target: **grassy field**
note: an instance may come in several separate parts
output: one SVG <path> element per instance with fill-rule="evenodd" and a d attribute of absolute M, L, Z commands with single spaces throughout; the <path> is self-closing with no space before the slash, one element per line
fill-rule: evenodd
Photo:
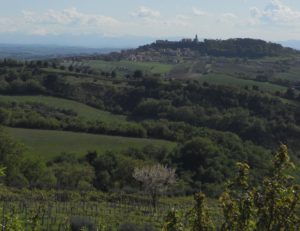
<path fill-rule="evenodd" d="M 168 148 L 173 148 L 176 143 L 161 140 L 132 138 L 90 134 L 69 132 L 27 129 L 13 128 L 7 128 L 7 131 L 14 137 L 28 147 L 27 153 L 31 155 L 36 155 L 45 160 L 50 160 L 64 152 L 71 153 L 79 157 L 85 155 L 90 150 L 94 150 L 99 153 L 103 153 L 109 150 L 114 151 L 118 151 L 126 149 L 130 147 L 141 148 L 149 144 L 160 146 L 164 146 Z"/>
<path fill-rule="evenodd" d="M 294 82 L 296 82 L 300 80 L 300 67 L 296 66 L 294 67 L 293 67 L 289 70 L 287 72 L 281 73 L 276 73 L 275 78 L 283 79 L 288 80 Z"/>
<path fill-rule="evenodd" d="M 89 66 L 92 68 L 96 70 L 107 71 L 109 72 L 113 70 L 117 71 L 122 72 L 127 70 L 132 72 L 136 70 L 139 70 L 150 73 L 157 73 L 162 74 L 170 72 L 173 67 L 173 65 L 160 63 L 158 62 L 135 62 L 123 60 L 121 61 L 112 61 L 94 60 L 90 60 L 92 61 L 87 61 L 80 63 L 73 63 L 74 66 L 78 65 Z M 68 66 L 68 65 L 72 64 L 69 62 L 63 63 Z"/>
<path fill-rule="evenodd" d="M 40 103 L 53 107 L 61 109 L 69 109 L 75 111 L 78 115 L 78 116 L 83 118 L 87 120 L 95 120 L 100 119 L 104 121 L 116 123 L 117 122 L 122 122 L 126 121 L 126 117 L 121 115 L 116 115 L 106 111 L 100 110 L 78 102 L 61 98 L 52 97 L 48 96 L 6 96 L 0 95 L 0 101 L 9 102 L 27 103 L 31 102 Z"/>
<path fill-rule="evenodd" d="M 63 75 L 66 82 L 73 84 L 83 83 L 91 83 L 104 86 L 113 86 L 124 87 L 128 87 L 128 82 L 131 81 L 123 78 L 117 78 L 113 79 L 109 77 L 105 77 L 100 75 L 101 74 L 88 74 L 72 72 L 67 71 L 63 71 L 59 69 L 49 68 L 42 68 L 41 70 L 46 73 L 51 73 L 59 74 Z"/>
<path fill-rule="evenodd" d="M 284 92 L 288 89 L 286 87 L 266 82 L 258 82 L 258 81 L 242 79 L 228 75 L 222 74 L 209 74 L 207 75 L 199 76 L 196 78 L 198 81 L 205 82 L 213 84 L 227 85 L 232 86 L 242 87 L 247 86 L 250 88 L 255 85 L 256 86 L 258 86 L 260 90 L 268 91 L 270 92 L 274 92 L 279 91 Z"/>

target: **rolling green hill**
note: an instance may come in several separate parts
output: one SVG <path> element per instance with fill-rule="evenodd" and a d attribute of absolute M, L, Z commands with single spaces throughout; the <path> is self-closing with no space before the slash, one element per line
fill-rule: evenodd
<path fill-rule="evenodd" d="M 144 139 L 121 137 L 101 135 L 96 135 L 81 133 L 41 130 L 25 129 L 13 128 L 6 128 L 9 133 L 18 140 L 23 143 L 28 147 L 27 154 L 38 156 L 45 160 L 50 160 L 59 155 L 63 152 L 72 153 L 77 156 L 82 156 L 91 150 L 95 150 L 99 153 L 103 153 L 110 150 L 113 151 L 120 151 L 129 148 L 141 148 L 148 145 L 166 146 L 168 148 L 173 148 L 176 143 L 161 140 L 151 139 Z"/>
<path fill-rule="evenodd" d="M 298 81 L 300 55 L 277 46 L 273 49 L 271 44 L 258 41 L 260 48 L 254 50 L 250 42 L 239 51 L 240 40 L 231 40 L 224 43 L 208 40 L 206 45 L 217 43 L 217 50 L 210 48 L 209 52 L 199 49 L 179 47 L 180 43 L 166 49 L 143 49 L 140 54 L 133 50 L 124 53 L 101 56 L 63 58 L 55 60 L 37 61 L 23 63 L 10 60 L 0 61 L 0 120 L 10 133 L 28 147 L 27 156 L 39 156 L 46 161 L 58 156 L 63 152 L 72 153 L 77 157 L 82 157 L 89 151 L 105 152 L 111 150 L 107 155 L 96 155 L 90 153 L 87 166 L 78 159 L 72 164 L 67 160 L 48 167 L 55 175 L 55 187 L 65 187 L 65 183 L 58 181 L 61 177 L 60 170 L 67 171 L 73 179 L 73 168 L 78 167 L 80 173 L 85 172 L 88 167 L 95 171 L 97 182 L 91 176 L 86 183 L 102 190 L 121 190 L 128 186 L 135 189 L 136 185 L 132 183 L 132 168 L 138 161 L 145 165 L 152 161 L 176 167 L 179 178 L 182 182 L 178 193 L 188 194 L 195 190 L 202 190 L 212 196 L 217 195 L 223 183 L 233 174 L 235 162 L 246 162 L 254 169 L 255 183 L 260 181 L 259 176 L 263 175 L 272 150 L 281 142 L 288 144 L 294 159 L 298 161 L 300 150 L 298 139 L 300 135 L 300 85 Z M 159 148 L 149 148 L 141 150 L 133 150 L 125 154 L 121 150 L 132 148 L 141 148 L 149 144 L 162 145 L 171 148 L 177 144 L 177 149 L 169 152 Z M 138 60 L 154 60 L 158 62 L 140 62 L 128 61 L 136 58 Z M 80 187 L 69 183 L 71 189 Z M 231 45 L 224 50 L 223 44 Z M 69 169 L 65 169 L 65 164 L 71 165 Z M 263 47 L 268 49 L 258 52 Z M 153 139 L 143 139 L 149 136 Z"/>

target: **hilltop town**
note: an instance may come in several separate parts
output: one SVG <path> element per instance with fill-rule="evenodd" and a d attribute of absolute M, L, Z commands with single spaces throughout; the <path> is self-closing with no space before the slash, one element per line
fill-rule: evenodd
<path fill-rule="evenodd" d="M 201 42 L 198 38 L 198 34 L 193 38 L 184 38 L 178 41 L 158 40 L 151 44 L 141 46 L 136 49 L 125 50 L 120 53 L 113 53 L 109 56 L 112 58 L 126 59 L 130 61 L 161 61 L 175 64 L 194 59 L 198 57 L 208 56 L 223 57 L 253 58 L 258 58 L 268 56 L 275 56 L 298 53 L 296 51 L 290 48 L 285 48 L 278 44 L 256 39 L 241 38 L 222 40 L 205 39 Z"/>

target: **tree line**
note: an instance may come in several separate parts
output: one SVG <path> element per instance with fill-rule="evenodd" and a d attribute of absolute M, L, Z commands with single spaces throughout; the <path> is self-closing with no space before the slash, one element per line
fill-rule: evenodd
<path fill-rule="evenodd" d="M 174 50 L 188 48 L 194 51 L 200 52 L 198 54 L 220 57 L 229 57 L 252 58 L 258 58 L 268 56 L 292 55 L 298 53 L 297 51 L 290 48 L 285 48 L 279 44 L 268 42 L 262 40 L 245 38 L 246 39 L 239 38 L 234 39 L 222 40 L 206 39 L 202 42 L 182 41 L 168 41 L 152 43 L 152 44 L 139 47 L 137 51 L 159 50 L 168 49 L 172 49 Z"/>

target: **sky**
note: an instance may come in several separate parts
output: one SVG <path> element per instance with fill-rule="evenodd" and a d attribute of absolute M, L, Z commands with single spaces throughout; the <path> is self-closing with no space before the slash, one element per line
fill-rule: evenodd
<path fill-rule="evenodd" d="M 294 0 L 25 0 L 0 0 L 1 4 L 0 13 L 0 42 L 7 43 L 16 41 L 20 42 L 24 41 L 34 43 L 40 41 L 56 43 L 66 43 L 76 39 L 87 46 L 95 42 L 95 38 L 99 38 L 99 41 L 115 41 L 119 38 L 154 38 L 170 38 L 193 37 L 197 34 L 201 38 L 210 38 L 221 39 L 241 37 L 247 37 L 264 39 L 269 41 L 300 40 L 300 0 Z"/>

